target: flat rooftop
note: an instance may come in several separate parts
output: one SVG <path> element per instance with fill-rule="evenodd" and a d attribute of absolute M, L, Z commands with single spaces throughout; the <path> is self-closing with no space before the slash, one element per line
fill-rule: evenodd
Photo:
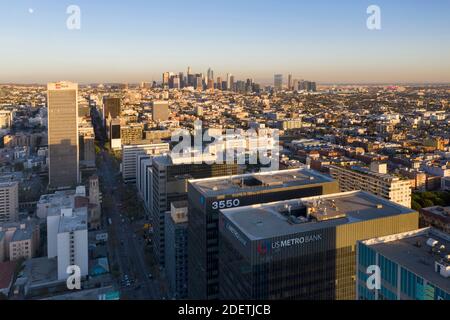
<path fill-rule="evenodd" d="M 415 212 L 410 209 L 363 191 L 353 191 L 349 192 L 292 200 L 222 210 L 223 215 L 227 218 L 244 234 L 251 240 L 259 240 L 281 236 L 285 236 L 329 228 L 345 224 Z"/>
<path fill-rule="evenodd" d="M 433 228 L 428 228 L 406 233 L 364 241 L 363 243 L 369 246 L 383 256 L 400 265 L 419 276 L 425 279 L 449 293 L 450 291 L 450 279 L 446 278 L 435 272 L 435 262 L 442 260 L 445 256 L 450 254 L 450 236 Z M 430 238 L 438 241 L 436 248 L 445 247 L 440 253 L 432 251 L 431 247 L 426 244 Z"/>
<path fill-rule="evenodd" d="M 211 196 L 235 194 L 246 192 L 254 192 L 273 189 L 304 186 L 308 185 L 325 183 L 334 181 L 332 178 L 321 174 L 313 170 L 301 168 L 301 169 L 284 170 L 251 174 L 238 175 L 225 177 L 219 177 L 195 180 L 189 182 L 201 193 L 207 196 Z"/>
<path fill-rule="evenodd" d="M 62 216 L 60 221 L 59 228 L 59 233 L 72 232 L 82 230 L 87 230 L 87 223 L 88 219 L 87 210 L 86 206 L 81 208 L 78 208 L 73 211 L 73 216 Z"/>
<path fill-rule="evenodd" d="M 20 227 L 16 229 L 12 238 L 12 242 L 19 241 L 31 240 L 31 239 L 33 235 L 33 230 L 32 226 L 28 224 L 24 229 L 21 229 Z"/>
<path fill-rule="evenodd" d="M 47 257 L 42 257 L 38 258 L 35 258 L 25 261 L 24 266 L 25 266 L 18 276 L 18 280 L 22 280 L 26 282 L 29 282 L 30 288 L 45 286 L 51 283 L 59 282 L 57 276 L 57 258 L 48 259 Z"/>

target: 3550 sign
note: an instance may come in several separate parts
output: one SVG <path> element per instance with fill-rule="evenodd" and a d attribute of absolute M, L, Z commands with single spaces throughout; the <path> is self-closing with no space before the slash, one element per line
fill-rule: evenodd
<path fill-rule="evenodd" d="M 233 200 L 225 200 L 212 202 L 211 206 L 213 210 L 225 209 L 230 208 L 239 207 L 240 205 L 240 201 L 239 199 L 235 199 Z"/>

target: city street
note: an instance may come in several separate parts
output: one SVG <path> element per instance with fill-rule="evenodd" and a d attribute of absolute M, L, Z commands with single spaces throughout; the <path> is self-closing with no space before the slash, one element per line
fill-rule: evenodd
<path fill-rule="evenodd" d="M 149 279 L 149 275 L 151 271 L 145 260 L 145 255 L 144 242 L 139 239 L 131 223 L 121 211 L 121 204 L 120 193 L 115 191 L 121 182 L 118 177 L 119 173 L 113 158 L 105 149 L 101 149 L 97 156 L 99 161 L 98 174 L 103 184 L 103 199 L 108 199 L 107 207 L 103 209 L 104 223 L 108 225 L 109 238 L 110 266 L 117 265 L 120 273 L 118 280 L 122 298 L 143 300 L 148 299 L 161 299 L 159 280 L 154 278 Z"/>

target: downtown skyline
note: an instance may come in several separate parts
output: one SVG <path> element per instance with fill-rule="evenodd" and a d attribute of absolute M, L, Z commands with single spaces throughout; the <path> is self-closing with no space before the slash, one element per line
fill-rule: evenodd
<path fill-rule="evenodd" d="M 379 84 L 450 83 L 450 22 L 446 17 L 450 4 L 446 1 L 434 1 L 432 7 L 421 1 L 402 3 L 355 1 L 337 4 L 330 1 L 307 2 L 285 1 L 281 7 L 274 1 L 247 1 L 238 5 L 237 1 L 209 4 L 202 1 L 173 1 L 169 3 L 132 1 L 127 5 L 116 2 L 98 1 L 94 3 L 82 0 L 75 3 L 67 1 L 16 1 L 12 4 L 0 3 L 0 35 L 2 46 L 0 83 L 44 83 L 65 79 L 83 84 L 98 83 L 132 83 L 161 81 L 161 74 L 166 71 L 185 71 L 189 65 L 195 73 L 206 73 L 209 67 L 223 77 L 229 73 L 240 79 L 252 78 L 263 85 L 273 84 L 273 74 L 291 74 L 298 79 L 313 79 L 320 84 Z M 66 7 L 73 3 L 81 8 L 81 30 L 66 29 Z M 367 30 L 367 6 L 375 4 L 381 8 L 381 30 Z"/>

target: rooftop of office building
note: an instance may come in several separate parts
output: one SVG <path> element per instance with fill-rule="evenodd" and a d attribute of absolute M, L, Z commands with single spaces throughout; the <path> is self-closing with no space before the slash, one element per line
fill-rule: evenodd
<path fill-rule="evenodd" d="M 170 154 L 160 155 L 153 157 L 153 162 L 161 166 L 181 165 L 184 164 L 195 164 L 214 163 L 218 159 L 216 155 L 208 155 L 200 154 L 196 152 L 184 152 L 186 153 L 174 154 Z"/>
<path fill-rule="evenodd" d="M 380 254 L 439 287 L 447 292 L 450 292 L 450 281 L 448 277 L 450 274 L 450 235 L 439 231 L 433 228 L 427 228 L 410 232 L 368 240 L 362 243 L 369 246 Z M 440 264 L 442 272 L 447 274 L 447 278 L 436 271 L 436 264 Z"/>
<path fill-rule="evenodd" d="M 212 196 L 232 194 L 236 194 L 244 192 L 254 192 L 279 188 L 284 188 L 304 186 L 308 185 L 325 183 L 334 181 L 333 179 L 312 170 L 306 169 L 294 169 L 292 170 L 285 170 L 259 173 L 249 174 L 195 180 L 189 181 L 193 186 L 203 194 L 208 196 Z"/>
<path fill-rule="evenodd" d="M 74 209 L 72 214 L 62 216 L 59 226 L 59 233 L 71 232 L 88 229 L 87 228 L 87 207 L 84 207 L 80 208 Z"/>
<path fill-rule="evenodd" d="M 341 225 L 414 212 L 415 211 L 369 193 L 361 191 L 348 192 L 300 199 L 228 209 L 222 211 L 225 217 L 229 219 L 237 228 L 251 240 L 258 240 L 307 232 L 336 227 Z"/>

